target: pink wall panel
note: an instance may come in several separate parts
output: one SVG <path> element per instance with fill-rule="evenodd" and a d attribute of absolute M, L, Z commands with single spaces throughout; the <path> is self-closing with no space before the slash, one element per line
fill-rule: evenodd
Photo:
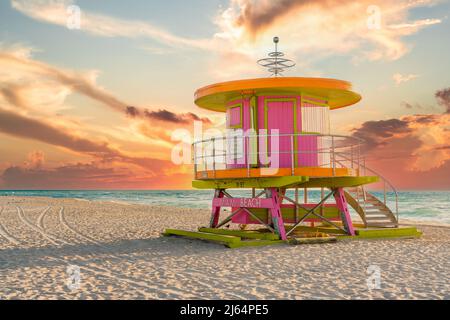
<path fill-rule="evenodd" d="M 262 129 L 265 129 L 265 112 L 264 108 L 266 99 L 269 99 L 267 102 L 268 116 L 268 125 L 269 135 L 271 129 L 279 129 L 279 134 L 294 134 L 294 107 L 292 101 L 270 101 L 270 99 L 283 99 L 283 98 L 290 99 L 295 98 L 297 102 L 295 107 L 296 109 L 296 115 L 297 133 L 302 133 L 302 119 L 301 100 L 300 96 L 259 96 L 257 99 L 257 121 L 259 133 L 262 134 Z M 318 141 L 316 136 L 298 136 L 296 139 L 298 153 L 297 158 L 297 166 L 318 166 L 318 153 L 317 155 Z M 291 137 L 279 137 L 279 156 L 278 167 L 291 167 Z M 251 128 L 250 99 L 239 99 L 229 102 L 227 106 L 232 106 L 241 103 L 243 109 L 242 126 L 243 132 Z M 228 127 L 238 124 L 240 120 L 239 108 L 235 108 L 229 115 L 229 122 Z M 242 158 L 235 161 L 242 163 L 231 164 L 226 167 L 230 168 L 242 168 L 247 167 L 247 159 Z M 270 137 L 268 140 L 269 154 L 271 154 Z M 265 151 L 265 147 L 260 145 L 259 152 Z M 258 157 L 259 161 L 262 158 Z"/>
<path fill-rule="evenodd" d="M 229 114 L 229 126 L 234 126 L 241 125 L 241 107 L 233 107 L 228 110 Z"/>
<path fill-rule="evenodd" d="M 271 145 L 271 140 L 269 137 L 269 152 L 273 159 L 273 155 L 278 155 L 278 167 L 291 167 L 292 164 L 291 159 L 291 141 L 289 136 L 282 136 L 285 134 L 294 134 L 294 126 L 293 119 L 294 109 L 293 102 L 273 102 L 269 101 L 267 104 L 267 118 L 268 132 L 271 136 L 276 133 L 271 131 L 274 129 L 278 129 L 280 133 L 278 150 L 275 149 L 275 145 Z M 271 165 L 276 167 L 276 163 L 272 161 Z"/>
<path fill-rule="evenodd" d="M 264 116 L 265 112 L 264 107 L 266 99 L 268 99 L 267 105 L 269 110 L 268 121 L 268 134 L 270 134 L 270 130 L 276 128 L 280 129 L 279 133 L 292 134 L 294 133 L 294 107 L 292 101 L 280 102 L 270 102 L 270 99 L 296 99 L 296 103 L 297 123 L 300 127 L 297 127 L 297 132 L 300 132 L 301 128 L 301 110 L 300 96 L 260 96 L 258 99 L 258 126 L 260 130 L 265 128 Z M 280 142 L 280 152 L 285 152 L 284 154 L 280 154 L 279 161 L 279 167 L 291 167 L 291 146 L 290 137 L 280 137 L 279 144 Z M 269 152 L 270 150 L 270 141 L 269 143 Z"/>

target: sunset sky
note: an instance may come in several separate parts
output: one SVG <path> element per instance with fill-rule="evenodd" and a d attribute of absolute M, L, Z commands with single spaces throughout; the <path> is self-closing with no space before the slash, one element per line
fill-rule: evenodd
<path fill-rule="evenodd" d="M 227 80 L 268 76 L 255 62 L 272 50 L 272 36 L 279 36 L 281 50 L 298 65 L 284 75 L 347 79 L 364 98 L 356 105 L 331 112 L 332 132 L 366 138 L 367 164 L 386 176 L 398 189 L 450 189 L 450 1 L 437 0 L 395 1 L 297 0 L 175 0 L 169 1 L 121 0 L 0 0 L 0 189 L 190 189 L 192 166 L 171 163 L 172 131 L 181 128 L 192 130 L 194 120 L 201 120 L 205 127 L 222 126 L 224 116 L 197 108 L 193 102 L 193 92 L 201 86 Z M 80 29 L 69 28 L 72 4 L 81 8 Z M 380 13 L 380 28 L 369 26 L 375 7 Z"/>

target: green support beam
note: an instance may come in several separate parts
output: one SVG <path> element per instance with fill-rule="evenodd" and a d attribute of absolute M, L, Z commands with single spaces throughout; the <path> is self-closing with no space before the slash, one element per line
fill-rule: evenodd
<path fill-rule="evenodd" d="M 191 183 L 193 187 L 199 189 L 217 189 L 240 188 L 253 188 L 286 187 L 291 185 L 295 185 L 302 184 L 308 181 L 309 178 L 305 176 L 284 176 L 280 177 L 260 177 L 256 178 L 252 177 L 246 178 L 237 178 L 217 179 L 199 180 L 195 180 Z"/>
<path fill-rule="evenodd" d="M 373 183 L 379 181 L 379 177 L 375 176 L 350 176 L 346 177 L 338 177 L 316 178 L 310 177 L 308 181 L 302 184 L 298 187 L 315 188 L 323 187 L 325 188 L 354 187 L 367 184 Z"/>
<path fill-rule="evenodd" d="M 227 245 L 230 244 L 236 244 L 240 242 L 242 238 L 234 236 L 216 234 L 201 232 L 187 231 L 183 230 L 173 229 L 168 229 L 162 234 L 165 236 L 179 236 L 197 239 L 207 240 L 222 243 Z"/>
<path fill-rule="evenodd" d="M 278 188 L 283 187 L 318 188 L 322 187 L 326 188 L 353 187 L 373 183 L 379 181 L 379 177 L 375 176 L 362 176 L 356 177 L 352 176 L 342 177 L 333 177 L 319 178 L 303 176 L 285 176 L 281 177 L 260 177 L 216 179 L 200 180 L 195 180 L 191 183 L 193 187 L 199 189 L 217 189 L 240 188 L 266 188 L 273 187 Z"/>

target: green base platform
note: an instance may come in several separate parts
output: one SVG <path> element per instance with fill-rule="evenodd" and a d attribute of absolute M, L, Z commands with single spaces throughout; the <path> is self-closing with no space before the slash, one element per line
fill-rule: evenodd
<path fill-rule="evenodd" d="M 308 237 L 294 236 L 290 239 L 286 241 L 280 240 L 278 236 L 270 232 L 266 229 L 252 230 L 236 230 L 209 228 L 199 228 L 199 231 L 189 231 L 174 229 L 167 229 L 162 236 L 177 236 L 207 241 L 222 244 L 230 248 L 236 248 L 250 246 L 262 246 L 280 244 L 291 244 L 295 245 L 302 244 L 327 243 L 343 240 L 383 239 L 408 239 L 421 237 L 422 233 L 414 227 L 385 228 L 373 229 L 366 229 L 362 228 L 356 229 L 356 236 L 349 236 L 344 234 L 335 229 L 324 227 L 313 227 L 301 226 L 296 229 L 296 232 L 313 233 L 321 232 L 329 235 L 326 237 Z"/>
<path fill-rule="evenodd" d="M 162 234 L 165 236 L 178 236 L 202 240 L 219 243 L 231 248 L 235 248 L 249 246 L 262 246 L 286 243 L 286 241 L 280 240 L 278 236 L 274 234 L 265 232 L 232 230 L 223 229 L 199 228 L 198 232 L 173 229 L 168 229 Z"/>

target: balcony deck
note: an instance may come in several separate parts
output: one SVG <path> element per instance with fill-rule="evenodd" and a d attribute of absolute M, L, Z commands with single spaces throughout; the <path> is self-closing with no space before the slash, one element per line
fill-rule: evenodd
<path fill-rule="evenodd" d="M 356 187 L 380 181 L 378 176 L 343 176 L 315 177 L 305 176 L 289 175 L 287 176 L 246 177 L 224 178 L 197 179 L 192 182 L 192 187 L 199 189 L 217 189 L 240 188 L 266 188 L 270 187 L 289 188 L 319 188 Z"/>

